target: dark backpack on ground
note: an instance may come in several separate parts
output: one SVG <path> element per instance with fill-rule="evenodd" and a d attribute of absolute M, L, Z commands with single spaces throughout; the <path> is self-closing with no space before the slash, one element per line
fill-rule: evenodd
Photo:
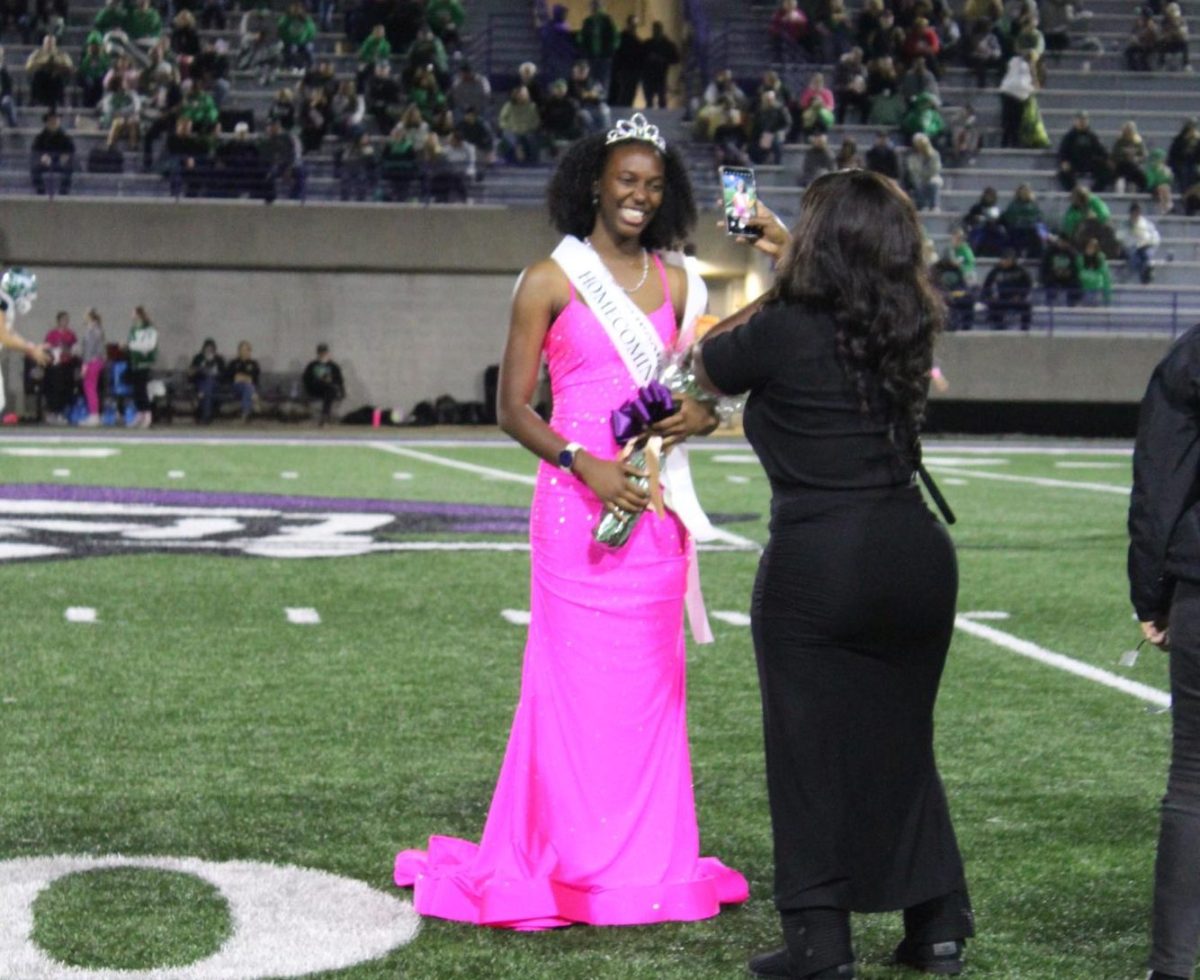
<path fill-rule="evenodd" d="M 119 174 L 123 172 L 124 156 L 119 148 L 98 146 L 92 148 L 89 152 L 87 160 L 87 170 L 91 173 Z"/>

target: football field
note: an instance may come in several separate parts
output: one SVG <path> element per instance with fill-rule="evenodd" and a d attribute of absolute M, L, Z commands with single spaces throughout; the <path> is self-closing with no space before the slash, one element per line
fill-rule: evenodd
<path fill-rule="evenodd" d="M 391 978 L 736 978 L 750 954 L 777 945 L 756 678 L 747 613 L 759 546 L 766 540 L 769 486 L 748 448 L 736 438 L 701 441 L 691 456 L 699 495 L 725 537 L 700 553 L 703 584 L 716 644 L 689 647 L 689 720 L 702 849 L 742 871 L 751 883 L 751 901 L 702 923 L 518 934 L 414 917 L 409 893 L 390 884 L 393 854 L 438 833 L 479 839 L 516 699 L 528 604 L 527 516 L 535 463 L 503 438 L 193 438 L 183 429 L 129 437 L 0 437 L 0 980 L 206 980 L 306 976 L 359 980 Z M 1127 445 L 929 442 L 925 458 L 958 515 L 959 619 L 938 706 L 938 752 L 976 906 L 978 939 L 969 946 L 970 977 L 1127 980 L 1144 975 L 1154 843 L 1170 736 L 1165 656 L 1147 648 L 1133 667 L 1118 662 L 1137 641 L 1124 574 L 1130 455 Z M 886 965 L 901 932 L 898 914 L 855 918 L 861 978 L 916 976 Z"/>

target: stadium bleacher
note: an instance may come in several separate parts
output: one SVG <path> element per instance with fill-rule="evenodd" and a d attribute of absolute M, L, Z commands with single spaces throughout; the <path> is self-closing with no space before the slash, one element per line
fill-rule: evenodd
<path fill-rule="evenodd" d="M 948 65 L 940 82 L 944 107 L 972 106 L 984 141 L 970 165 L 945 169 L 939 211 L 921 215 L 931 238 L 939 248 L 985 186 L 997 188 L 1002 205 L 1018 184 L 1030 183 L 1049 222 L 1057 222 L 1068 201 L 1055 179 L 1055 146 L 1079 110 L 1087 110 L 1100 140 L 1110 146 L 1122 123 L 1133 118 L 1148 146 L 1166 148 L 1186 118 L 1196 110 L 1196 76 L 1182 70 L 1131 72 L 1124 68 L 1123 51 L 1133 14 L 1124 0 L 1088 0 L 1088 16 L 1075 20 L 1070 49 L 1046 56 L 1048 83 L 1037 95 L 1052 146 L 1045 150 L 999 149 L 999 100 L 994 88 L 979 89 L 965 68 Z M 1197 220 L 1178 214 L 1155 216 L 1147 196 L 1130 192 L 1103 194 L 1118 221 L 1133 200 L 1141 200 L 1164 236 L 1153 285 L 1122 283 L 1123 262 L 1113 262 L 1115 290 L 1110 308 L 1040 310 L 1034 325 L 1057 329 L 1084 326 L 1179 328 L 1200 317 L 1200 244 L 1195 233 Z M 745 90 L 752 92 L 765 69 L 774 67 L 793 91 L 801 89 L 813 71 L 828 67 L 796 60 L 771 64 L 766 30 L 772 8 L 768 3 L 730 17 L 728 5 L 712 0 L 688 0 L 697 42 L 683 74 L 684 98 L 696 95 L 706 80 L 699 69 L 730 68 Z M 538 59 L 538 43 L 531 17 L 500 0 L 473 0 L 464 54 L 491 79 L 497 107 L 513 82 L 519 62 Z M 123 173 L 91 173 L 77 166 L 72 194 L 126 197 L 166 197 L 171 189 L 159 173 L 142 173 L 140 152 L 127 151 Z M 471 202 L 521 206 L 541 203 L 550 164 L 527 167 L 494 166 L 472 190 Z M 17 128 L 5 128 L 0 139 L 0 195 L 29 194 L 28 148 L 41 125 L 42 107 L 20 104 Z M 781 166 L 759 168 L 763 197 L 785 217 L 794 217 L 802 190 L 795 185 L 805 146 L 787 145 Z M 653 121 L 685 149 L 703 201 L 705 187 L 715 188 L 711 147 L 693 141 L 685 110 L 654 110 Z M 234 73 L 226 108 L 251 111 L 260 129 L 279 85 L 295 81 L 284 74 L 275 86 L 263 86 L 249 73 Z M 307 201 L 335 201 L 340 197 L 331 138 L 318 152 L 306 156 Z M 66 106 L 63 121 L 76 142 L 80 158 L 105 139 L 91 110 Z M 316 57 L 334 62 L 339 77 L 352 77 L 356 67 L 355 48 L 342 34 L 319 34 Z M 74 6 L 62 45 L 76 58 L 98 5 Z M 22 65 L 33 47 L 8 41 L 6 60 L 22 102 L 27 86 Z M 845 124 L 829 134 L 832 148 L 849 135 L 863 150 L 872 142 L 873 127 Z M 220 37 L 236 48 L 236 31 L 201 32 L 204 37 Z"/>

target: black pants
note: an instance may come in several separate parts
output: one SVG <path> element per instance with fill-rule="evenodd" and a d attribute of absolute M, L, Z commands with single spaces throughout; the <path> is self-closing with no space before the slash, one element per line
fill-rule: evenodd
<path fill-rule="evenodd" d="M 988 321 L 991 328 L 1000 330 L 1007 329 L 1007 321 L 1010 314 L 1019 314 L 1020 322 L 1020 329 L 1027 332 L 1030 328 L 1032 316 L 1032 306 L 1029 301 L 1001 300 L 996 300 L 988 303 Z"/>
<path fill-rule="evenodd" d="M 75 389 L 75 367 L 73 363 L 51 365 L 46 367 L 43 381 L 46 409 L 53 414 L 64 414 L 71 405 Z"/>
<path fill-rule="evenodd" d="M 1025 101 L 1016 98 L 1005 94 L 1001 94 L 1001 116 L 1002 136 L 1001 143 L 1002 147 L 1018 147 L 1020 143 L 1020 128 L 1022 116 L 1024 111 Z"/>
<path fill-rule="evenodd" d="M 127 372 L 128 381 L 133 390 L 135 406 L 139 412 L 146 412 L 151 410 L 152 406 L 147 391 L 147 387 L 150 376 L 150 368 L 131 368 Z"/>
<path fill-rule="evenodd" d="M 1190 978 L 1200 949 L 1200 583 L 1179 582 L 1169 613 L 1170 655 L 1170 678 L 1173 718 L 1172 750 L 1166 794 L 1163 798 L 1154 885 L 1153 926 L 1150 967 L 1158 972 Z"/>
<path fill-rule="evenodd" d="M 329 419 L 331 415 L 332 404 L 343 396 L 339 387 L 329 382 L 314 381 L 306 384 L 306 389 L 310 398 L 320 400 L 322 404 L 322 419 Z"/>

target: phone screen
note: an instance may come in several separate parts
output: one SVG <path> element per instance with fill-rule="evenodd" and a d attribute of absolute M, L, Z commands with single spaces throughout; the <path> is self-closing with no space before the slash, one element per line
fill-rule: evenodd
<path fill-rule="evenodd" d="M 722 195 L 727 231 L 731 235 L 753 238 L 761 236 L 761 231 L 747 224 L 748 219 L 756 214 L 757 194 L 755 176 L 753 169 L 743 167 L 721 167 L 720 172 Z"/>

